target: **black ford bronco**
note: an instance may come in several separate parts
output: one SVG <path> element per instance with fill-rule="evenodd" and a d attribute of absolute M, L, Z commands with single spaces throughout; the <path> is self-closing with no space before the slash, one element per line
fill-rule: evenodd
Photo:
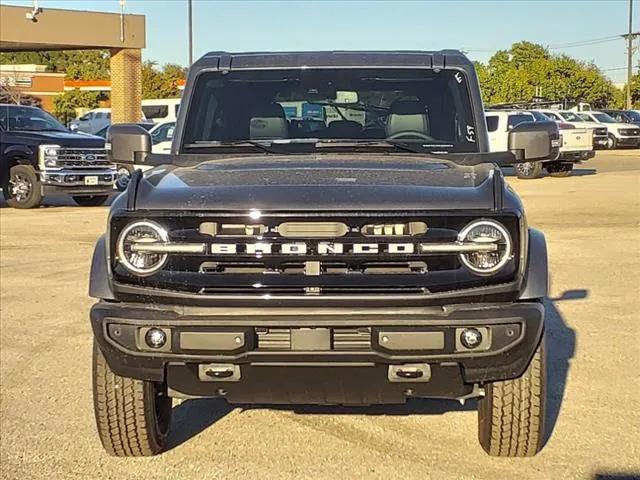
<path fill-rule="evenodd" d="M 97 241 L 91 270 L 90 295 L 98 300 L 90 312 L 95 340 L 93 366 L 94 405 L 99 435 L 107 452 L 118 456 L 157 455 L 166 444 L 174 398 L 218 397 L 239 404 L 316 404 L 359 405 L 401 403 L 414 398 L 478 399 L 479 442 L 490 455 L 525 456 L 536 454 L 543 440 L 545 403 L 544 298 L 547 294 L 547 254 L 543 233 L 528 227 L 520 199 L 506 184 L 498 166 L 557 157 L 559 132 L 553 122 L 521 123 L 509 133 L 509 151 L 490 154 L 479 86 L 472 64 L 458 51 L 418 52 L 209 53 L 191 67 L 170 155 L 153 155 L 149 134 L 137 125 L 114 125 L 108 135 L 107 149 L 113 163 L 156 165 L 151 171 L 135 171 L 127 188 L 113 203 L 105 235 Z"/>
<path fill-rule="evenodd" d="M 39 206 L 44 196 L 53 195 L 70 195 L 77 204 L 83 206 L 95 206 L 103 204 L 114 191 L 113 187 L 116 177 L 115 165 L 107 159 L 103 139 L 85 134 L 72 133 L 53 117 L 39 108 L 27 106 L 7 104 L 0 104 L 0 187 L 9 206 L 16 208 L 33 208 Z"/>

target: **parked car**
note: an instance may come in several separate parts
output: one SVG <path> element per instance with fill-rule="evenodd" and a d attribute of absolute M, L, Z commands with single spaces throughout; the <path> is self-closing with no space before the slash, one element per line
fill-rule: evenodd
<path fill-rule="evenodd" d="M 95 134 L 111 124 L 111 109 L 107 108 L 97 108 L 87 112 L 76 119 L 71 121 L 68 126 L 71 131 L 76 132 L 82 132 L 91 134 Z"/>
<path fill-rule="evenodd" d="M 69 122 L 69 129 L 74 132 L 82 132 L 96 135 L 104 132 L 106 135 L 106 130 L 111 124 L 111 108 L 98 108 L 89 111 L 75 120 Z M 147 124 L 149 129 L 153 127 L 154 123 L 143 115 L 142 118 L 141 124 Z"/>
<path fill-rule="evenodd" d="M 168 99 L 148 99 L 142 100 L 142 110 L 145 116 L 145 118 L 156 123 L 175 122 L 177 117 L 179 107 L 181 100 L 180 98 L 172 98 Z"/>
<path fill-rule="evenodd" d="M 508 150 L 509 134 L 514 127 L 523 122 L 550 121 L 545 115 L 525 111 L 509 110 L 487 110 L 485 115 L 491 151 L 496 152 Z M 544 162 L 527 162 L 515 164 L 514 169 L 518 178 L 527 179 L 531 179 L 538 178 L 541 174 L 543 169 L 546 169 L 551 176 L 565 176 L 569 174 L 573 167 L 573 163 L 569 161 L 562 162 L 557 158 L 552 159 L 548 159 Z M 567 156 L 572 146 L 564 145 L 560 150 L 561 153 L 563 148 Z M 560 135 L 558 146 L 562 144 L 564 136 Z M 570 134 L 570 138 L 575 137 Z"/>
<path fill-rule="evenodd" d="M 498 456 L 530 456 L 537 453 L 545 441 L 546 364 L 543 298 L 548 294 L 547 252 L 543 234 L 528 226 L 522 202 L 504 180 L 499 165 L 556 159 L 559 146 L 558 128 L 554 122 L 525 122 L 511 128 L 507 151 L 490 153 L 481 95 L 473 64 L 461 52 L 314 52 L 243 54 L 209 53 L 190 68 L 183 110 L 177 123 L 170 156 L 151 153 L 149 132 L 135 125 L 113 125 L 107 134 L 113 163 L 158 165 L 145 175 L 133 174 L 129 188 L 112 203 L 105 234 L 96 244 L 91 270 L 90 295 L 97 299 L 89 314 L 94 335 L 93 364 L 94 411 L 103 447 L 114 456 L 158 455 L 170 439 L 172 398 L 213 397 L 240 404 L 356 404 L 403 403 L 412 398 L 478 399 L 478 440 L 487 453 Z M 282 98 L 329 106 L 347 104 L 366 112 L 370 127 L 348 119 L 329 123 L 319 137 L 291 137 Z"/>
<path fill-rule="evenodd" d="M 640 127 L 640 112 L 633 110 L 619 110 L 603 109 L 602 112 L 607 114 L 613 118 L 618 122 L 623 123 L 628 123 L 633 124 Z"/>
<path fill-rule="evenodd" d="M 594 149 L 603 148 L 608 148 L 609 141 L 607 128 L 605 124 L 586 120 L 580 117 L 576 112 L 567 110 L 537 110 L 539 111 L 548 117 L 560 123 L 571 124 L 578 128 L 588 128 L 592 130 L 593 145 Z"/>
<path fill-rule="evenodd" d="M 148 129 L 151 136 L 152 144 L 152 153 L 162 154 L 166 154 L 170 153 L 171 145 L 176 122 L 166 122 L 157 124 L 150 129 Z M 132 165 L 118 165 L 118 175 L 115 186 L 119 191 L 124 191 L 128 185 L 131 174 L 135 169 L 139 169 L 144 172 L 152 168 L 151 166 L 143 164 L 136 164 Z"/>
<path fill-rule="evenodd" d="M 109 129 L 111 125 L 108 125 L 93 135 L 98 136 L 102 138 L 106 138 L 108 130 Z M 140 122 L 136 124 L 140 125 L 143 128 L 149 131 L 155 127 L 156 125 L 152 123 L 148 122 Z"/>
<path fill-rule="evenodd" d="M 6 104 L 1 104 L 0 109 L 0 183 L 5 198 L 9 206 L 17 208 L 33 208 L 40 204 L 44 196 L 61 194 L 70 195 L 77 204 L 89 206 L 100 205 L 107 201 L 109 194 L 113 192 L 113 187 L 116 175 L 116 166 L 107 159 L 104 147 L 104 139 L 86 134 L 72 133 L 53 117 L 40 108 Z"/>
<path fill-rule="evenodd" d="M 607 126 L 609 139 L 608 148 L 614 149 L 621 146 L 636 147 L 640 146 L 640 128 L 632 124 L 619 122 L 607 114 L 600 111 L 581 111 L 576 114 L 585 120 L 600 123 Z"/>

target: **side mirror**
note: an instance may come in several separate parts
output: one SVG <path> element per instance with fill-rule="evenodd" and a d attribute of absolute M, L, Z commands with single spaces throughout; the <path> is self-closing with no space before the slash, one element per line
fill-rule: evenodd
<path fill-rule="evenodd" d="M 552 121 L 543 121 L 539 122 L 524 122 L 517 125 L 511 129 L 508 135 L 508 149 L 515 157 L 518 162 L 540 161 L 547 160 L 554 160 L 558 157 L 561 144 L 559 129 L 556 123 Z"/>
<path fill-rule="evenodd" d="M 150 134 L 142 127 L 136 124 L 117 124 L 109 127 L 106 137 L 105 147 L 109 159 L 112 163 L 121 164 L 137 164 L 144 163 L 147 156 L 151 151 L 151 147 L 152 143 Z"/>

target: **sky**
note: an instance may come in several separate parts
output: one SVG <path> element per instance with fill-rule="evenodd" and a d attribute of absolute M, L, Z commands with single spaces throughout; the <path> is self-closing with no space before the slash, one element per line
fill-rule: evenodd
<path fill-rule="evenodd" d="M 595 62 L 614 82 L 623 82 L 626 77 L 626 42 L 621 38 L 607 38 L 627 33 L 629 0 L 602 0 L 418 1 L 242 1 L 193 0 L 194 59 L 211 50 L 240 51 L 394 49 L 425 50 L 451 48 L 466 50 L 472 60 L 487 61 L 496 50 L 506 49 L 515 41 L 526 40 L 552 47 L 553 53 L 565 53 L 582 60 Z M 188 64 L 187 29 L 187 0 L 126 0 L 125 12 L 146 15 L 147 47 L 143 52 L 143 59 L 164 63 Z M 55 8 L 119 12 L 119 0 L 38 0 L 42 9 Z M 634 0 L 633 32 L 640 30 L 640 0 Z M 0 0 L 3 4 L 28 6 L 34 2 L 28 0 Z M 568 45 L 588 40 L 597 40 L 589 45 Z M 636 50 L 633 65 L 640 64 L 640 53 Z"/>

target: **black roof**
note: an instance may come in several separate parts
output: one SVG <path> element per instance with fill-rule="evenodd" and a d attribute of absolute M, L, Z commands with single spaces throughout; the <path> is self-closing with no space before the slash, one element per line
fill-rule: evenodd
<path fill-rule="evenodd" d="M 441 50 L 439 51 L 328 51 L 306 52 L 245 52 L 241 53 L 221 52 L 210 52 L 203 56 L 193 65 L 194 69 L 218 69 L 222 70 L 278 68 L 297 68 L 304 67 L 313 68 L 342 67 L 387 67 L 446 68 L 472 68 L 472 64 L 462 52 L 455 50 Z"/>

